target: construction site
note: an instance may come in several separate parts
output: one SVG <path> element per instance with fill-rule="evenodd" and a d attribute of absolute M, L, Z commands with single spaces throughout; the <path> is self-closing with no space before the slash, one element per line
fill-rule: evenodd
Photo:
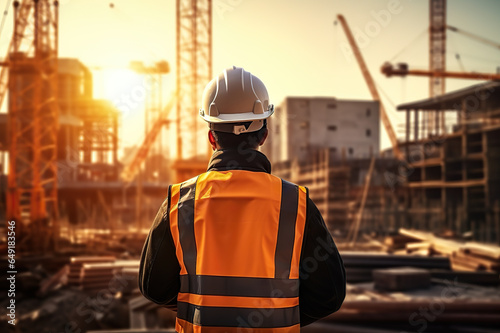
<path fill-rule="evenodd" d="M 499 3 L 485 0 L 474 2 L 482 11 L 470 11 L 469 4 L 444 0 L 363 2 L 359 7 L 346 0 L 301 4 L 282 1 L 269 6 L 269 16 L 281 16 L 254 35 L 234 23 L 246 24 L 267 7 L 267 2 L 198 0 L 156 1 L 141 13 L 133 1 L 91 2 L 102 9 L 84 9 L 83 0 L 5 0 L 0 5 L 5 9 L 0 27 L 0 149 L 0 218 L 1 332 L 174 332 L 176 313 L 146 299 L 139 290 L 138 279 L 141 250 L 170 184 L 177 184 L 205 172 L 213 152 L 207 140 L 208 125 L 198 116 L 205 84 L 223 69 L 237 64 L 270 79 L 269 94 L 276 112 L 268 121 L 269 137 L 260 150 L 271 162 L 274 175 L 307 188 L 341 254 L 346 271 L 347 296 L 340 310 L 300 330 L 306 332 L 500 332 L 500 83 L 500 39 L 497 35 Z M 161 41 L 165 48 L 129 55 L 117 46 L 125 62 L 96 63 L 107 42 L 84 46 L 86 56 L 80 57 L 75 46 L 124 29 L 130 33 L 108 42 L 140 49 L 140 41 L 133 41 L 133 24 L 152 30 L 143 43 Z M 306 16 L 302 34 L 283 31 L 296 54 L 280 51 L 288 40 L 276 41 L 284 21 L 298 29 L 300 15 Z M 101 92 L 106 73 L 120 73 L 111 80 L 113 86 L 125 84 L 115 97 Z M 245 66 L 245 59 L 259 58 L 263 62 L 276 51 L 272 66 Z M 311 45 L 294 45 L 295 38 L 302 41 L 334 36 L 317 43 L 325 47 L 310 50 Z M 473 45 L 478 45 L 477 66 L 464 66 Z M 305 83 L 335 61 L 339 64 L 317 81 Z M 170 31 L 156 31 L 154 20 L 171 22 Z M 271 72 L 294 63 L 286 78 Z M 84 33 L 78 37 L 64 35 L 74 24 Z M 394 30 L 403 41 L 382 42 Z M 327 26 L 328 32 L 314 31 L 315 23 Z M 298 65 L 312 66 L 319 63 L 306 75 Z M 467 15 L 489 28 L 480 30 Z M 466 52 L 450 51 L 459 43 Z M 282 85 L 282 90 L 273 98 L 273 88 Z M 95 18 L 79 19 L 95 10 Z M 240 30 L 245 39 L 232 38 Z M 312 19 L 308 12 L 325 14 Z M 108 25 L 99 26 L 101 15 Z M 403 21 L 412 19 L 419 27 Z"/>

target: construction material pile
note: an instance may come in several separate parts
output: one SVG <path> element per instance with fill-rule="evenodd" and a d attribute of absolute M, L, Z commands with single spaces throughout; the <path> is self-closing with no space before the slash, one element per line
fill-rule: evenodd
<path fill-rule="evenodd" d="M 95 256 L 93 257 L 72 257 L 70 260 L 70 269 L 68 277 L 68 284 L 74 286 L 82 287 L 84 290 L 93 288 L 103 283 L 109 283 L 113 275 L 109 269 L 99 269 L 95 270 L 92 265 L 98 263 L 103 264 L 109 264 L 115 262 L 116 258 L 112 256 Z"/>
<path fill-rule="evenodd" d="M 117 290 L 121 291 L 135 288 L 138 284 L 135 282 L 130 283 L 130 281 L 135 280 L 138 274 L 139 268 L 139 260 L 117 260 L 112 256 L 96 256 L 94 257 L 72 257 L 70 261 L 70 266 L 68 278 L 68 284 L 74 286 L 80 287 L 83 291 L 94 292 L 105 289 Z"/>
<path fill-rule="evenodd" d="M 387 239 L 385 244 L 391 244 L 395 253 L 402 253 L 428 255 L 435 255 L 435 254 L 447 256 L 450 260 L 451 268 L 457 271 L 482 271 L 500 273 L 500 246 L 489 245 L 471 242 L 463 242 L 436 237 L 432 233 L 414 230 L 400 229 L 400 235 Z"/>
<path fill-rule="evenodd" d="M 453 252 L 450 259 L 453 270 L 491 271 L 500 273 L 500 247 L 493 246 L 474 243 L 467 243 L 457 251 Z"/>

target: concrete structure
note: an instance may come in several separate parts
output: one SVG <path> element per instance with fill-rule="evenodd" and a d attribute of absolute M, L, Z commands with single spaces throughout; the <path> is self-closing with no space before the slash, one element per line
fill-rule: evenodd
<path fill-rule="evenodd" d="M 459 235 L 470 233 L 473 239 L 484 242 L 494 242 L 500 245 L 500 175 L 498 171 L 500 164 L 500 81 L 489 81 L 428 99 L 400 105 L 397 109 L 406 113 L 406 141 L 401 145 L 407 157 L 407 164 L 403 174 L 394 175 L 393 181 L 405 183 L 407 188 L 406 206 L 408 227 L 431 231 L 450 230 Z M 427 112 L 456 113 L 457 124 L 450 126 L 448 131 L 439 136 L 432 135 L 424 136 L 420 133 L 430 133 L 427 122 L 421 120 Z"/>
<path fill-rule="evenodd" d="M 276 109 L 275 115 L 269 119 L 268 126 L 270 130 L 269 142 L 262 149 L 272 162 L 290 161 L 296 159 L 300 162 L 307 161 L 311 152 L 329 148 L 333 155 L 339 158 L 344 156 L 348 159 L 367 158 L 379 152 L 379 103 L 374 101 L 340 100 L 330 97 L 287 97 Z"/>

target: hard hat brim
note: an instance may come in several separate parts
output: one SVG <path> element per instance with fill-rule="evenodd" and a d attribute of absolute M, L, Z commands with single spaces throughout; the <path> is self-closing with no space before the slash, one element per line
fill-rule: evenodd
<path fill-rule="evenodd" d="M 266 119 L 270 117 L 274 112 L 274 108 L 271 107 L 269 111 L 265 111 L 261 114 L 256 114 L 252 112 L 242 113 L 225 114 L 221 114 L 217 117 L 206 114 L 200 115 L 201 118 L 207 122 L 212 123 L 227 123 L 244 122 L 258 120 Z"/>

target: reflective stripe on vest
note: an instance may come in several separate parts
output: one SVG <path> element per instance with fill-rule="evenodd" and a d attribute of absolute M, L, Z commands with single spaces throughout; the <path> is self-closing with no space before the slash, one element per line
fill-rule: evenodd
<path fill-rule="evenodd" d="M 177 332 L 299 332 L 299 262 L 305 223 L 307 195 L 306 189 L 266 173 L 237 170 L 225 171 L 210 171 L 183 183 L 171 186 L 170 226 L 176 249 L 176 254 L 181 268 L 180 275 L 181 286 L 178 296 L 178 310 L 176 328 Z"/>

